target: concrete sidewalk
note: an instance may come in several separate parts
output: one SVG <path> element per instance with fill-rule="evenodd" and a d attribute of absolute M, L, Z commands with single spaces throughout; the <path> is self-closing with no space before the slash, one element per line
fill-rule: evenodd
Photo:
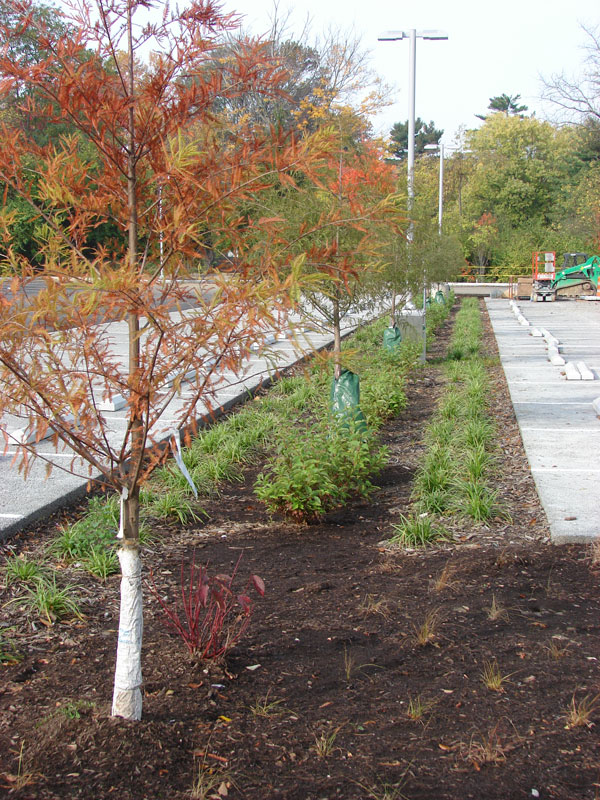
<path fill-rule="evenodd" d="M 537 303 L 523 301 L 513 304 L 504 299 L 486 299 L 487 306 L 525 449 L 540 498 L 549 522 L 552 542 L 559 544 L 591 541 L 600 537 L 600 421 L 592 404 L 600 393 L 600 303 L 577 300 Z M 558 351 L 566 363 L 562 365 L 550 363 L 544 332 L 558 340 Z M 575 365 L 583 363 L 590 371 L 585 381 L 580 375 L 567 380 L 568 363 Z"/>

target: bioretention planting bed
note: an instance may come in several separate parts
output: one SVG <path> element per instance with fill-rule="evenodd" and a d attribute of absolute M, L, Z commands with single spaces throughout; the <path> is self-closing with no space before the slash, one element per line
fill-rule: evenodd
<path fill-rule="evenodd" d="M 91 574 L 85 555 L 57 550 L 56 541 L 76 518 L 73 510 L 24 533 L 3 549 L 0 637 L 0 795 L 18 798 L 315 798 L 564 798 L 597 798 L 600 787 L 600 755 L 596 724 L 600 721 L 600 678 L 598 663 L 600 554 L 587 546 L 552 547 L 523 450 L 483 305 L 474 325 L 481 345 L 457 335 L 455 308 L 430 348 L 427 367 L 408 372 L 394 392 L 394 416 L 372 423 L 388 388 L 363 388 L 371 429 L 380 426 L 370 452 L 382 463 L 379 473 L 364 479 L 352 497 L 336 498 L 306 524 L 282 515 L 283 505 L 269 514 L 255 493 L 257 476 L 274 468 L 278 456 L 267 433 L 246 452 L 198 506 L 178 494 L 169 514 L 156 509 L 165 489 L 178 491 L 164 474 L 155 486 L 143 557 L 147 572 L 144 658 L 144 718 L 139 724 L 110 717 L 120 578 L 109 567 Z M 159 597 L 172 608 L 192 562 L 208 565 L 209 574 L 231 573 L 238 561 L 239 592 L 253 574 L 265 583 L 264 598 L 248 586 L 253 610 L 248 628 L 224 659 L 205 662 L 191 656 L 180 636 L 168 628 Z M 318 406 L 298 402 L 297 418 L 272 424 L 306 432 L 318 417 Z M 486 397 L 478 438 L 460 413 L 469 397 Z M 74 605 L 43 610 L 34 594 L 51 582 Z M 359 373 L 362 356 L 350 346 L 346 357 Z M 99 555 L 111 550 L 103 540 L 96 543 Z M 283 390 L 266 397 L 276 407 Z"/>

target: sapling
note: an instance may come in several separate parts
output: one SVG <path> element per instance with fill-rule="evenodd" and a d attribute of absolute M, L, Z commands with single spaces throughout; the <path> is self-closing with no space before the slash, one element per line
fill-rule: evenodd
<path fill-rule="evenodd" d="M 142 568 L 140 557 L 140 490 L 166 454 L 161 444 L 170 430 L 190 427 L 200 412 L 212 406 L 227 369 L 239 376 L 254 344 L 262 341 L 266 328 L 279 326 L 308 279 L 306 256 L 298 246 L 292 254 L 288 234 L 298 241 L 298 230 L 284 232 L 281 216 L 264 214 L 259 198 L 265 191 L 297 191 L 296 173 L 310 180 L 330 148 L 331 136 L 325 130 L 296 141 L 281 129 L 258 129 L 248 120 L 233 121 L 218 111 L 230 99 L 248 92 L 277 97 L 284 75 L 261 41 L 246 41 L 239 58 L 222 65 L 214 57 L 215 45 L 238 23 L 210 1 L 193 0 L 182 9 L 146 0 L 101 0 L 69 4 L 68 35 L 42 23 L 29 0 L 5 0 L 10 13 L 0 20 L 0 42 L 9 43 L 17 33 L 39 44 L 37 62 L 15 49 L 0 45 L 0 106 L 22 96 L 21 112 L 38 120 L 40 128 L 67 130 L 66 134 L 42 145 L 7 114 L 0 119 L 0 182 L 6 195 L 19 198 L 31 211 L 37 230 L 35 270 L 10 240 L 14 215 L 5 208 L 0 213 L 0 231 L 3 235 L 2 268 L 10 280 L 0 302 L 0 415 L 15 414 L 24 420 L 23 437 L 6 436 L 6 447 L 18 448 L 26 474 L 44 436 L 74 456 L 57 464 L 87 479 L 99 477 L 120 501 L 121 608 L 112 714 L 132 719 L 141 718 Z M 207 260 L 229 250 L 236 253 L 236 273 L 212 272 L 210 293 L 187 279 L 205 273 Z M 116 358 L 107 323 L 117 322 L 128 344 L 124 364 Z M 106 403 L 120 403 L 126 423 L 115 437 L 103 410 Z M 315 248 L 314 262 L 322 261 L 323 249 Z"/>

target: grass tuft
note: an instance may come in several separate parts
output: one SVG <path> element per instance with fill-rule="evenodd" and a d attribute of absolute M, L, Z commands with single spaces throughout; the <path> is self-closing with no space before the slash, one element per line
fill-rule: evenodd
<path fill-rule="evenodd" d="M 448 532 L 440 527 L 436 526 L 435 521 L 428 515 L 420 514 L 409 517 L 401 516 L 400 523 L 392 525 L 394 532 L 389 541 L 390 544 L 406 548 L 414 548 L 423 547 L 441 541 L 446 541 L 452 538 Z"/>
<path fill-rule="evenodd" d="M 565 715 L 566 725 L 564 726 L 568 729 L 580 727 L 591 727 L 592 723 L 592 719 L 600 704 L 600 694 L 592 695 L 588 694 L 578 701 L 575 694 L 574 692 Z"/>

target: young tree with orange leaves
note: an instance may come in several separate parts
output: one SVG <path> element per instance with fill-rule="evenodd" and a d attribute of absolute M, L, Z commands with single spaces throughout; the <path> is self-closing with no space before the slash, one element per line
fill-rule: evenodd
<path fill-rule="evenodd" d="M 309 175 L 322 150 L 318 140 L 307 138 L 299 144 L 275 132 L 240 124 L 233 130 L 221 123 L 214 107 L 218 98 L 251 92 L 277 95 L 281 74 L 260 43 L 246 42 L 239 57 L 216 70 L 212 55 L 220 36 L 237 23 L 210 0 L 194 0 L 182 11 L 143 0 L 73 0 L 67 21 L 71 35 L 62 38 L 40 25 L 30 0 L 7 0 L 14 14 L 0 21 L 0 42 L 24 32 L 38 40 L 41 57 L 33 64 L 6 45 L 0 50 L 0 109 L 17 85 L 27 88 L 20 112 L 70 130 L 57 142 L 37 143 L 5 119 L 0 119 L 0 184 L 31 207 L 39 230 L 36 281 L 44 287 L 33 297 L 24 296 L 34 277 L 33 268 L 11 245 L 11 210 L 0 209 L 0 227 L 4 240 L 4 273 L 10 276 L 10 288 L 0 296 L 0 414 L 14 413 L 25 420 L 26 438 L 20 445 L 25 472 L 41 438 L 48 433 L 73 453 L 72 471 L 87 470 L 121 495 L 121 602 L 113 714 L 139 720 L 142 711 L 141 688 L 142 597 L 139 546 L 139 489 L 165 454 L 161 443 L 173 423 L 160 423 L 185 378 L 191 388 L 177 415 L 177 426 L 188 426 L 201 402 L 207 405 L 226 368 L 237 372 L 264 329 L 289 307 L 305 281 L 301 251 L 291 260 L 279 219 L 247 210 L 260 207 L 256 197 L 278 184 L 294 191 L 293 170 Z M 190 264 L 197 268 L 207 252 L 231 251 L 236 251 L 236 273 L 212 275 L 215 291 L 208 297 L 185 282 Z M 126 404 L 127 427 L 116 441 L 101 408 L 103 401 L 120 396 Z M 128 363 L 117 361 L 106 324 L 120 321 L 127 329 Z"/>
<path fill-rule="evenodd" d="M 383 255 L 382 244 L 392 232 L 400 237 L 405 216 L 398 210 L 393 169 L 385 161 L 385 151 L 366 135 L 363 118 L 348 108 L 341 108 L 329 117 L 329 128 L 332 132 L 331 148 L 306 202 L 302 206 L 305 232 L 298 244 L 305 249 L 308 244 L 307 258 L 314 268 L 326 274 L 329 279 L 324 290 L 320 287 L 304 292 L 308 306 L 314 308 L 333 334 L 334 379 L 339 379 L 341 371 L 341 326 L 344 316 L 363 307 L 372 305 L 373 274 L 380 269 Z M 288 217 L 293 220 L 299 211 L 287 211 Z M 294 195 L 292 204 L 298 200 Z"/>

